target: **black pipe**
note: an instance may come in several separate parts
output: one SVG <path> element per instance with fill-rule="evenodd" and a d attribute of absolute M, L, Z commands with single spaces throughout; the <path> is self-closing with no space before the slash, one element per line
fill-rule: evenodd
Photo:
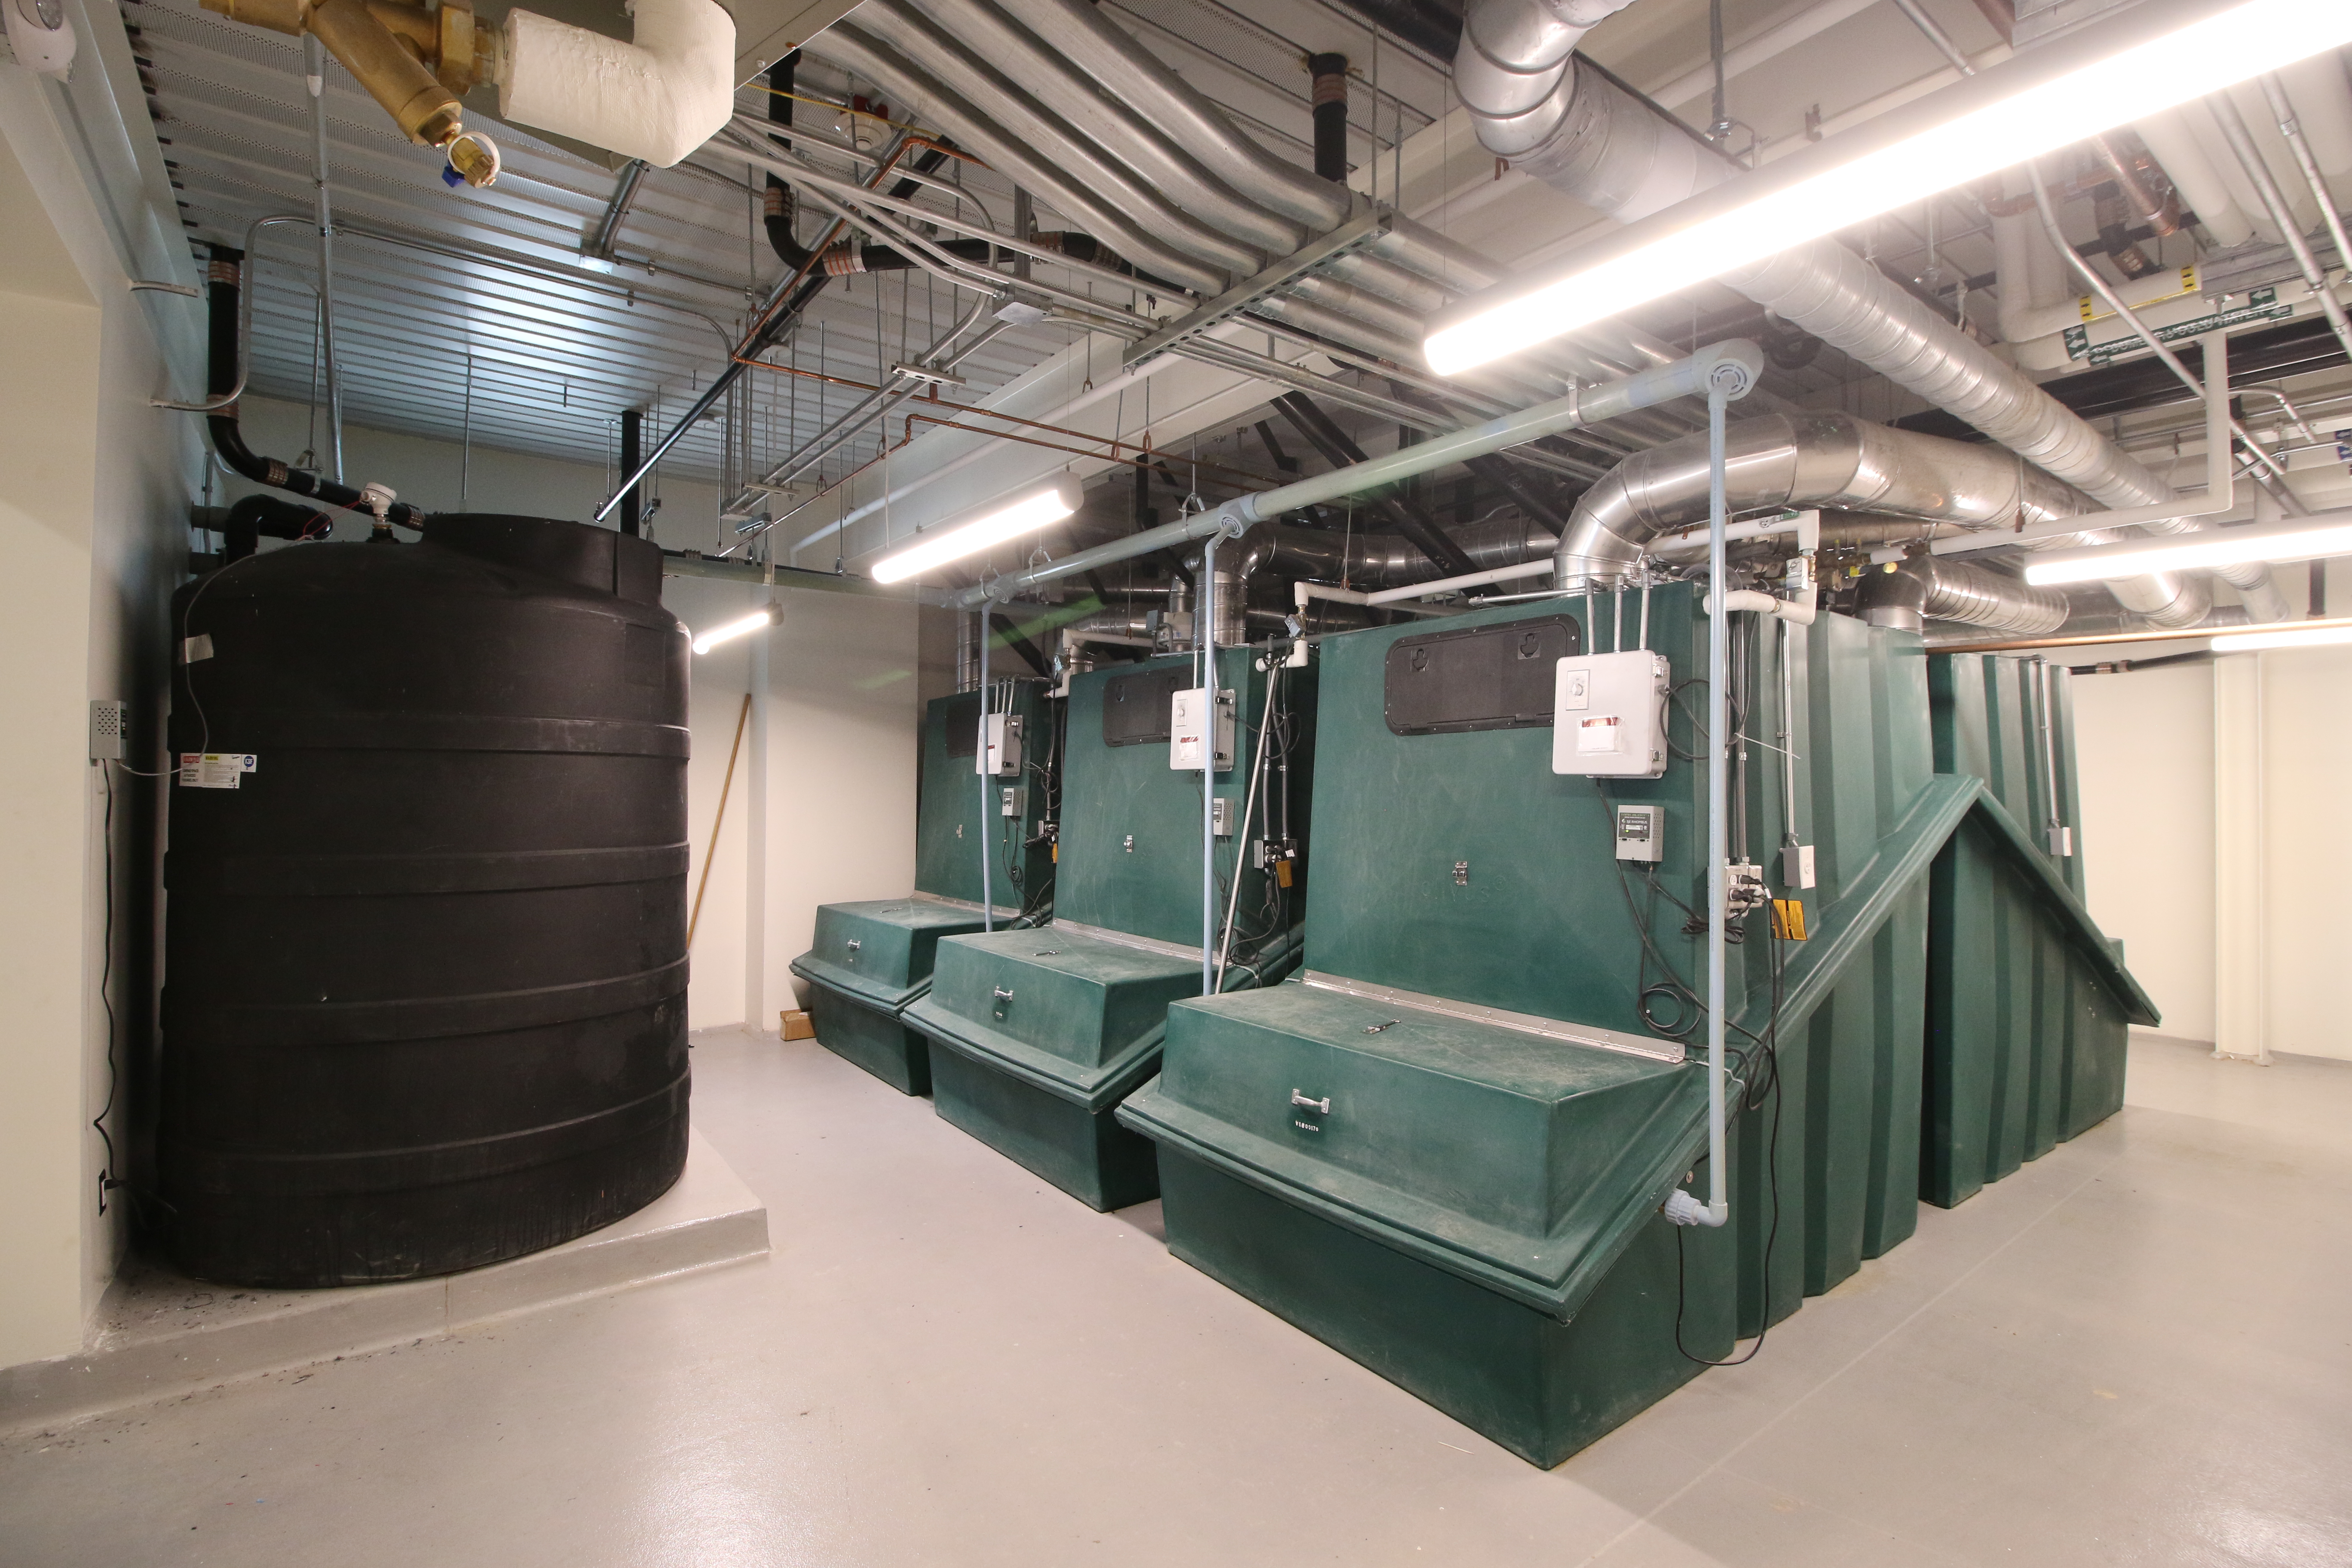
<path fill-rule="evenodd" d="M 1460 38 L 1464 8 L 1459 0 L 1340 0 L 1346 8 L 1445 66 L 1451 63 Z"/>
<path fill-rule="evenodd" d="M 237 500 L 215 524 L 210 517 L 220 515 L 218 509 L 200 509 L 199 526 L 217 527 L 224 536 L 223 565 L 255 554 L 259 537 L 266 536 L 290 541 L 324 536 L 332 528 L 332 517 L 320 507 L 285 500 L 268 495 L 251 495 Z"/>
<path fill-rule="evenodd" d="M 1348 57 L 1336 53 L 1318 53 L 1309 57 L 1308 65 L 1312 79 L 1311 93 L 1315 174 L 1319 178 L 1344 185 L 1348 176 Z"/>
<path fill-rule="evenodd" d="M 1385 512 L 1399 532 L 1449 576 L 1476 572 L 1475 563 L 1437 526 L 1425 511 L 1391 492 L 1373 492 L 1372 500 Z M 1292 392 L 1274 398 L 1273 405 L 1334 468 L 1366 462 L 1366 454 L 1303 393 Z"/>
<path fill-rule="evenodd" d="M 236 404 L 205 416 L 213 447 L 231 469 L 252 481 L 373 517 L 375 513 L 358 489 L 251 452 L 243 437 Z M 225 395 L 239 380 L 238 322 L 243 253 L 233 247 L 214 244 L 208 271 L 208 342 L 207 390 L 210 397 Z M 388 506 L 384 520 L 406 529 L 420 530 L 425 514 L 417 507 L 396 501 Z"/>
<path fill-rule="evenodd" d="M 643 411 L 631 407 L 622 413 L 620 466 L 623 475 L 635 473 L 639 464 L 642 437 Z M 623 498 L 619 517 L 619 532 L 634 538 L 641 533 L 641 497 L 639 489 L 633 486 Z"/>

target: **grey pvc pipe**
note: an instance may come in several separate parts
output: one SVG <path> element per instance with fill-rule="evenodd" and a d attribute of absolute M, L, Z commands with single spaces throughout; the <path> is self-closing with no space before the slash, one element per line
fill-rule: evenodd
<path fill-rule="evenodd" d="M 1227 531 L 1228 521 L 1219 516 L 1218 526 L 1206 536 L 1202 556 L 1195 639 L 1205 672 L 1202 693 L 1202 995 L 1216 995 L 1215 961 L 1217 916 L 1214 868 L 1215 853 L 1214 818 L 1218 673 L 1216 660 L 1215 619 L 1216 614 L 1215 551 Z"/>
<path fill-rule="evenodd" d="M 978 618 L 978 643 L 980 702 L 976 742 L 976 769 L 981 795 L 980 830 L 978 834 L 982 868 L 981 898 L 984 931 L 992 931 L 992 862 L 988 830 L 990 820 L 988 811 L 992 778 L 986 766 L 990 706 L 989 652 L 992 608 L 984 604 L 974 612 Z"/>

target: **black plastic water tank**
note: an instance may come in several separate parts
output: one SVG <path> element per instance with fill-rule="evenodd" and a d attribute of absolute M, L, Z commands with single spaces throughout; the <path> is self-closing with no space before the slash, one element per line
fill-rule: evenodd
<path fill-rule="evenodd" d="M 687 638 L 659 601 L 660 552 L 651 542 L 572 523 L 504 515 L 432 518 L 422 543 L 311 543 L 245 558 L 183 588 L 177 597 L 168 901 L 158 1163 L 169 1253 L 199 1278 L 275 1287 L 326 1286 L 445 1274 L 550 1247 L 625 1216 L 670 1187 L 683 1167 L 687 1131 Z"/>

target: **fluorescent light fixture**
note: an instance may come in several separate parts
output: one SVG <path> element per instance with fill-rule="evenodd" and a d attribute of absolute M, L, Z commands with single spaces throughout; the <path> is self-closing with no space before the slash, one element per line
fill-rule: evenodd
<path fill-rule="evenodd" d="M 706 654 L 718 645 L 779 623 L 781 619 L 781 604 L 772 602 L 754 613 L 724 624 L 697 637 L 691 646 L 697 655 Z"/>
<path fill-rule="evenodd" d="M 983 551 L 1074 514 L 1082 503 L 1082 488 L 1075 477 L 1064 472 L 1043 488 L 1026 493 L 961 525 L 921 538 L 876 563 L 870 572 L 875 582 L 895 583 L 949 563 Z"/>
<path fill-rule="evenodd" d="M 2143 0 L 1759 172 L 1738 176 L 1585 247 L 1545 278 L 1504 286 L 1438 314 L 1423 346 L 1429 365 L 1442 375 L 1468 370 L 2039 155 L 2352 41 L 2352 4 L 2343 0 Z"/>
<path fill-rule="evenodd" d="M 2124 579 L 2158 572 L 2198 570 L 2251 563 L 2283 563 L 2352 553 L 2352 510 L 2337 510 L 2273 523 L 2213 529 L 2190 534 L 2136 538 L 2113 544 L 2032 554 L 2024 564 L 2025 581 L 2037 585 Z"/>
<path fill-rule="evenodd" d="M 2268 629 L 2215 636 L 2211 639 L 2211 651 L 2218 654 L 2352 644 L 2352 626 L 2338 626 L 2303 629 Z"/>

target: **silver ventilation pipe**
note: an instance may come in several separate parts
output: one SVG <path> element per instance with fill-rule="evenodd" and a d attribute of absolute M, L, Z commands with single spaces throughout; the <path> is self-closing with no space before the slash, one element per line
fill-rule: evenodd
<path fill-rule="evenodd" d="M 1272 256 L 1296 250 L 1307 236 L 1307 225 L 1252 202 L 1204 166 L 1185 146 L 1122 99 L 1103 92 L 1065 56 L 1047 47 L 989 0 L 913 0 L 913 4 L 1016 86 L 1052 109 L 1106 150 L 1145 176 L 1178 208 Z"/>
<path fill-rule="evenodd" d="M 1113 207 L 1066 177 L 1042 153 L 1002 129 L 962 96 L 932 80 L 893 48 L 844 21 L 824 29 L 804 46 L 807 50 L 859 75 L 913 108 L 1016 184 L 1026 187 L 1139 268 L 1188 289 L 1212 294 L 1224 287 L 1223 276 L 1146 234 Z"/>
<path fill-rule="evenodd" d="M 2012 635 L 2041 636 L 2055 632 L 2066 623 L 2074 606 L 2063 591 L 2033 586 L 1969 563 L 1920 555 L 1864 575 L 1856 604 L 1867 624 L 1924 633 L 1928 620 L 1954 623 Z"/>
<path fill-rule="evenodd" d="M 2170 489 L 2023 375 L 1833 239 L 1805 243 L 1718 279 L 2111 507 L 2143 506 L 2172 500 Z M 1549 97 L 1530 110 L 1507 95 L 1476 98 L 1496 53 L 1517 35 L 1502 23 L 1531 0 L 1475 0 L 1465 32 L 1479 43 L 1456 56 L 1456 79 L 1482 143 L 1522 170 L 1604 213 L 1629 221 L 1671 205 L 1730 176 L 1728 168 L 1676 126 L 1570 55 Z M 2109 585 L 2118 603 L 2165 626 L 2187 626 L 2203 619 L 2211 604 L 2202 581 L 2163 573 Z M 1484 19 L 1490 6 L 1504 9 L 1495 23 Z"/>
<path fill-rule="evenodd" d="M 867 0 L 859 9 L 859 20 L 929 80 L 911 83 L 919 101 L 925 101 L 942 86 L 977 108 L 1021 142 L 1051 158 L 1070 184 L 1109 205 L 1140 231 L 1156 236 L 1233 279 L 1255 274 L 1265 263 L 1265 255 L 1186 215 L 1063 118 L 920 13 L 894 0 Z"/>
<path fill-rule="evenodd" d="M 1727 428 L 1726 460 L 1729 504 L 1736 511 L 1774 507 L 1816 508 L 1874 513 L 1969 530 L 2053 521 L 2098 509 L 2082 493 L 1996 448 L 1894 429 L 1836 412 L 1741 419 Z M 1590 580 L 1611 583 L 1634 569 L 1656 536 L 1703 521 L 1708 514 L 1709 457 L 1704 435 L 1684 437 L 1628 458 L 1580 498 L 1555 555 L 1557 586 L 1570 587 Z M 2036 547 L 2053 548 L 2110 541 L 2116 533 L 2101 531 L 2034 541 Z"/>

